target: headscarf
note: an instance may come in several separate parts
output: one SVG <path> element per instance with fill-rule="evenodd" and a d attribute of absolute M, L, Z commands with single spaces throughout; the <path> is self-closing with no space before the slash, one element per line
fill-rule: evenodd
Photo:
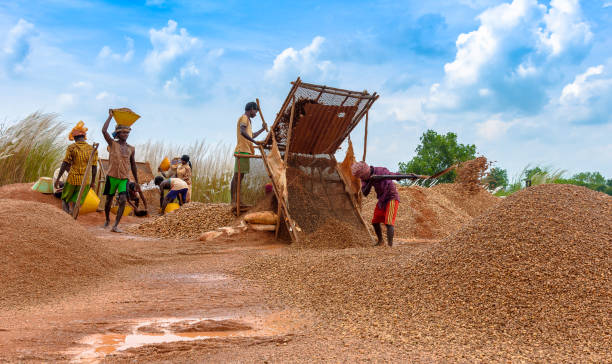
<path fill-rule="evenodd" d="M 121 131 L 125 131 L 123 130 L 130 132 L 131 130 L 131 128 L 129 126 L 117 124 L 115 127 L 115 131 L 112 133 L 112 137 L 113 139 L 117 139 L 117 134 Z"/>
<path fill-rule="evenodd" d="M 370 167 L 365 162 L 361 161 L 362 162 L 357 162 L 352 164 L 351 169 L 352 174 L 357 177 L 363 180 L 369 179 L 370 175 Z"/>
<path fill-rule="evenodd" d="M 88 129 L 84 127 L 84 123 L 83 121 L 79 121 L 76 125 L 71 131 L 68 136 L 69 140 L 73 141 L 75 136 L 84 136 L 85 141 L 86 139 L 86 134 L 88 130 Z"/>

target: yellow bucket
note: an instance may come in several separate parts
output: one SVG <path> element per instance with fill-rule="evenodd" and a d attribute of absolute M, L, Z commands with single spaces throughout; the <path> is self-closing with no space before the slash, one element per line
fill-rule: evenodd
<path fill-rule="evenodd" d="M 165 212 L 168 213 L 176 210 L 180 208 L 180 205 L 177 203 L 168 203 L 165 209 Z"/>
<path fill-rule="evenodd" d="M 132 207 L 126 204 L 124 210 L 122 217 L 123 216 L 129 216 L 129 215 L 132 211 Z M 113 206 L 111 209 L 111 213 L 115 214 L 116 215 L 118 210 L 118 206 Z"/>
<path fill-rule="evenodd" d="M 92 189 L 89 189 L 84 201 L 79 210 L 79 214 L 84 214 L 92 212 L 96 212 L 98 207 L 100 203 L 100 199 Z"/>
<path fill-rule="evenodd" d="M 121 108 L 119 109 L 113 109 L 113 115 L 117 124 L 121 125 L 130 126 L 141 117 L 130 109 L 128 108 Z"/>
<path fill-rule="evenodd" d="M 170 161 L 166 156 L 160 164 L 160 169 L 165 172 L 169 170 L 170 168 Z"/>

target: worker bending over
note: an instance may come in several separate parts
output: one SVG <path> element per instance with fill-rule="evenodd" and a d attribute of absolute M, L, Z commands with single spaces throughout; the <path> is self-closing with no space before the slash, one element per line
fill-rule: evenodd
<path fill-rule="evenodd" d="M 262 123 L 262 127 L 258 132 L 252 133 L 251 119 L 257 115 L 258 107 L 256 102 L 248 102 L 245 107 L 245 113 L 238 119 L 237 128 L 237 145 L 233 154 L 254 155 L 254 148 L 253 143 L 258 143 L 254 138 L 260 135 L 265 130 L 266 126 L 265 122 Z M 238 171 L 240 171 L 240 183 L 244 177 L 244 175 L 250 171 L 250 158 L 236 158 L 233 178 L 231 182 L 231 202 L 232 208 L 236 208 L 238 175 Z"/>
<path fill-rule="evenodd" d="M 87 130 L 81 120 L 69 133 L 69 140 L 74 140 L 74 144 L 68 145 L 65 156 L 57 176 L 62 176 L 64 172 L 69 170 L 68 176 L 64 184 L 61 197 L 63 210 L 71 214 L 78 197 L 83 178 L 87 168 L 89 158 L 94 147 L 86 142 L 85 143 Z M 94 187 L 97 170 L 98 156 L 97 151 L 92 155 L 91 168 L 91 183 L 85 185 L 80 202 L 82 205 L 90 188 Z M 57 178 L 54 182 L 54 188 L 59 189 L 61 179 Z"/>
<path fill-rule="evenodd" d="M 161 215 L 165 214 L 166 205 L 178 197 L 179 205 L 183 205 L 186 200 L 189 187 L 186 182 L 179 178 L 171 178 L 165 179 L 161 176 L 156 176 L 154 182 L 160 189 L 160 197 Z M 164 190 L 170 190 L 166 196 L 164 198 Z"/>
<path fill-rule="evenodd" d="M 103 135 L 109 146 L 109 168 L 105 185 L 104 195 L 106 195 L 105 212 L 106 221 L 103 227 L 108 227 L 110 223 L 110 211 L 115 194 L 118 194 L 119 202 L 115 223 L 111 231 L 119 233 L 123 232 L 117 227 L 123 214 L 127 199 L 127 186 L 130 170 L 134 178 L 136 191 L 140 191 L 140 186 L 138 180 L 137 169 L 135 159 L 135 148 L 126 142 L 130 132 L 131 128 L 127 126 L 117 124 L 112 138 L 108 131 L 107 132 L 113 113 L 112 109 L 109 109 L 109 115 L 103 126 L 102 131 Z"/>
<path fill-rule="evenodd" d="M 378 241 L 376 245 L 381 245 L 383 242 L 381 223 L 386 224 L 388 245 L 392 247 L 394 234 L 394 226 L 399 204 L 399 196 L 394 182 L 389 179 L 377 179 L 376 176 L 383 176 L 400 175 L 390 172 L 387 168 L 381 167 L 373 167 L 369 166 L 364 162 L 357 162 L 350 167 L 353 175 L 361 179 L 362 183 L 362 192 L 365 197 L 370 193 L 372 187 L 374 187 L 378 201 L 375 207 L 372 222 Z"/>

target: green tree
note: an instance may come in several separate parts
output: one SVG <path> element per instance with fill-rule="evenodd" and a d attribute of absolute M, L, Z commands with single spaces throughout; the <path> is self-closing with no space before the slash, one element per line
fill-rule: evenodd
<path fill-rule="evenodd" d="M 500 186 L 505 188 L 508 184 L 507 170 L 495 167 L 490 170 L 489 174 L 485 180 L 490 188 L 494 189 Z"/>
<path fill-rule="evenodd" d="M 457 134 L 450 132 L 445 135 L 439 134 L 433 130 L 427 130 L 420 138 L 420 145 L 415 149 L 416 155 L 408 162 L 399 162 L 399 169 L 401 173 L 412 173 L 428 175 L 432 175 L 456 163 L 472 159 L 476 157 L 476 145 L 466 145 L 457 143 Z M 453 170 L 440 178 L 440 182 L 453 182 L 456 174 Z"/>
<path fill-rule="evenodd" d="M 582 182 L 586 184 L 601 185 L 605 185 L 606 183 L 606 179 L 598 172 L 583 172 L 575 174 L 572 178 L 573 179 Z"/>

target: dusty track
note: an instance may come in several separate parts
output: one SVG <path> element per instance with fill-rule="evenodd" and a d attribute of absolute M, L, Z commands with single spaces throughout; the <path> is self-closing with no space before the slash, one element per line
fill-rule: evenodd
<path fill-rule="evenodd" d="M 98 239 L 101 249 L 118 251 L 128 264 L 118 269 L 103 273 L 98 280 L 67 290 L 63 295 L 44 302 L 0 309 L 0 362 L 129 362 L 133 360 L 152 362 L 174 361 L 187 362 L 264 362 L 301 362 L 351 360 L 374 358 L 381 360 L 409 358 L 391 346 L 382 345 L 374 338 L 367 340 L 349 335 L 331 334 L 313 312 L 303 312 L 265 296 L 263 288 L 236 277 L 231 273 L 254 258 L 282 252 L 291 248 L 275 241 L 270 233 L 249 233 L 204 244 L 198 241 L 153 239 L 125 234 L 118 235 L 101 228 L 103 217 L 102 213 L 93 213 L 79 218 L 79 223 Z M 145 340 L 153 340 L 164 330 L 190 340 L 167 343 L 156 343 L 113 352 L 127 340 L 126 335 L 142 333 L 149 335 Z M 10 190 L 11 197 L 32 201 L 34 196 L 25 192 L 26 185 Z M 56 200 L 49 196 L 33 195 L 41 202 L 56 205 Z M 418 249 L 429 243 L 411 242 L 405 246 Z M 135 222 L 136 218 L 126 218 L 126 225 Z M 6 199 L 7 188 L 3 187 L 0 191 Z"/>

